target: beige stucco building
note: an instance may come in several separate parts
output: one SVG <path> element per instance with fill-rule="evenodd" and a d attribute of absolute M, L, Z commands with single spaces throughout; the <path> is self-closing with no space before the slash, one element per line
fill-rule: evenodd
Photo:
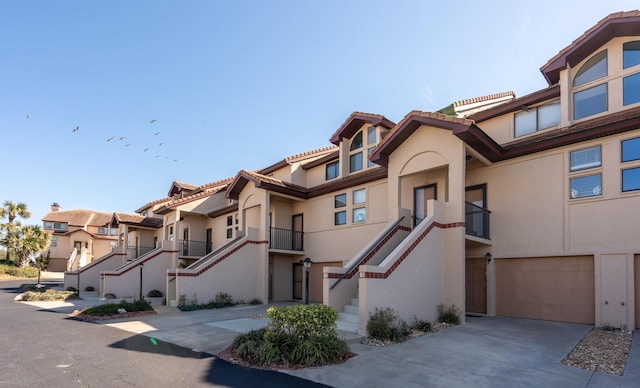
<path fill-rule="evenodd" d="M 101 279 L 101 291 L 130 297 L 158 286 L 165 293 L 168 303 L 176 303 L 182 296 L 204 302 L 225 291 L 238 300 L 303 300 L 306 275 L 300 261 L 307 257 L 313 260 L 309 275 L 309 300 L 333 306 L 363 334 L 368 316 L 376 307 L 393 307 L 402 318 L 436 320 L 438 304 L 455 305 L 464 314 L 501 315 L 632 328 L 640 326 L 640 55 L 640 12 L 634 11 L 608 16 L 548 61 L 540 70 L 550 86 L 518 99 L 510 92 L 456 102 L 438 112 L 411 111 L 397 124 L 379 114 L 353 112 L 331 136 L 329 147 L 288 157 L 260 171 L 242 170 L 234 177 L 199 186 L 174 181 L 167 197 L 138 208 L 139 221 L 113 218 L 130 245 L 151 241 L 154 250 L 131 260 L 118 269 L 94 275 Z M 144 218 L 160 220 L 152 227 L 141 228 Z"/>

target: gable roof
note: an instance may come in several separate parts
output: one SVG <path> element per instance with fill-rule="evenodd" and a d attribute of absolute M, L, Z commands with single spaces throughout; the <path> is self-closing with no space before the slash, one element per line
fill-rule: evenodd
<path fill-rule="evenodd" d="M 640 35 L 640 10 L 612 13 L 603 19 L 576 39 L 568 46 L 563 49 L 540 68 L 540 70 L 550 85 L 558 83 L 560 71 L 567 68 L 567 66 L 574 66 L 592 54 L 600 47 L 612 39 L 616 37 Z"/>
<path fill-rule="evenodd" d="M 280 161 L 268 167 L 258 170 L 258 173 L 265 175 L 270 174 L 293 163 L 303 162 L 307 160 L 315 160 L 323 157 L 336 151 L 337 147 L 333 145 L 314 150 L 305 152 L 287 157 Z"/>
<path fill-rule="evenodd" d="M 388 129 L 393 128 L 395 124 L 382 115 L 360 112 L 353 112 L 330 138 L 330 142 L 336 145 L 338 145 L 343 138 L 352 138 L 365 123 L 368 123 L 374 126 L 381 126 Z"/>
<path fill-rule="evenodd" d="M 61 210 L 47 213 L 42 219 L 41 221 L 66 223 L 71 226 L 103 226 L 108 224 L 111 220 L 111 213 L 96 212 L 96 211 L 81 209 L 77 209 L 73 210 Z"/>
<path fill-rule="evenodd" d="M 514 99 L 510 101 L 494 107 L 473 114 L 466 117 L 477 123 L 509 113 L 529 109 L 529 107 L 540 103 L 546 101 L 558 98 L 560 97 L 560 86 L 557 84 L 534 92 L 522 97 Z"/>
<path fill-rule="evenodd" d="M 257 188 L 263 189 L 289 195 L 300 198 L 305 198 L 308 190 L 303 187 L 255 172 L 251 172 L 246 170 L 241 170 L 236 176 L 233 182 L 229 186 L 227 192 L 227 198 L 238 199 L 240 193 L 249 182 L 253 182 Z"/>
<path fill-rule="evenodd" d="M 201 186 L 192 194 L 172 200 L 164 204 L 155 210 L 155 213 L 160 214 L 165 214 L 174 210 L 181 205 L 192 202 L 199 199 L 205 198 L 227 189 L 228 185 L 233 181 L 233 178 L 229 178 L 211 183 L 204 188 Z"/>
<path fill-rule="evenodd" d="M 196 185 L 178 181 L 174 181 L 172 184 L 168 193 L 169 198 L 170 197 L 177 193 L 179 193 L 183 191 L 188 191 L 190 192 L 195 190 L 199 187 Z"/>

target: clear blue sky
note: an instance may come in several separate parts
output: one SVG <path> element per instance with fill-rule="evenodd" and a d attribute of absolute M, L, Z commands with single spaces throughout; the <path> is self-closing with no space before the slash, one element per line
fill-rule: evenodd
<path fill-rule="evenodd" d="M 380 113 L 396 123 L 411 110 L 435 111 L 454 101 L 513 89 L 519 97 L 547 86 L 538 68 L 608 13 L 639 8 L 637 1 L 559 1 L 555 0 L 517 1 L 320 1 L 286 0 L 279 1 L 125 0 L 100 1 L 0 0 L 0 201 L 25 202 L 34 215 L 27 223 L 39 223 L 55 200 L 65 209 L 132 212 L 149 201 L 165 196 L 173 180 L 202 184 L 235 175 L 240 169 L 258 170 L 293 154 L 327 146 L 329 137 L 353 111 Z"/>

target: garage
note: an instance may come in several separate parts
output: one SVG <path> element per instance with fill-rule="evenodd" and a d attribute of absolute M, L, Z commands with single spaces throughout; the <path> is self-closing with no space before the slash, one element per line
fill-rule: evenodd
<path fill-rule="evenodd" d="M 573 256 L 565 257 L 523 258 L 496 259 L 496 315 L 566 322 L 593 324 L 595 319 L 595 312 L 594 261 L 593 256 Z"/>

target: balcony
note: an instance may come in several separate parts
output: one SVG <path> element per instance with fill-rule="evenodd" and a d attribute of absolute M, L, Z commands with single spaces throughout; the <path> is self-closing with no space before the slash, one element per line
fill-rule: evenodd
<path fill-rule="evenodd" d="M 296 251 L 303 251 L 304 247 L 304 233 L 300 231 L 296 231 L 271 227 L 269 230 L 270 239 L 269 240 L 269 249 Z"/>
<path fill-rule="evenodd" d="M 189 240 L 179 240 L 178 244 L 179 256 L 201 257 L 212 251 L 212 242 Z"/>
<path fill-rule="evenodd" d="M 489 240 L 490 238 L 490 211 L 484 208 L 477 206 L 470 202 L 465 202 L 465 219 L 466 235 L 477 237 Z"/>

